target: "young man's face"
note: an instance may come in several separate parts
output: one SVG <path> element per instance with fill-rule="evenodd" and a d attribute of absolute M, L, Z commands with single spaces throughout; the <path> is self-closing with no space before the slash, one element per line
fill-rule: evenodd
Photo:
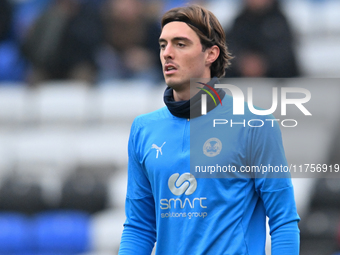
<path fill-rule="evenodd" d="M 159 40 L 160 46 L 160 57 L 163 69 L 163 72 L 166 84 L 176 90 L 181 90 L 189 88 L 190 84 L 190 78 L 210 78 L 210 65 L 206 62 L 208 54 L 202 51 L 202 46 L 199 38 L 195 31 L 190 28 L 185 22 L 170 22 L 164 26 Z"/>

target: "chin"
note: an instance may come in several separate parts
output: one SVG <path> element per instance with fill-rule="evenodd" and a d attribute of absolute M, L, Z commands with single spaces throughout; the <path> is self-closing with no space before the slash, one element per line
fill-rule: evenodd
<path fill-rule="evenodd" d="M 187 82 L 181 79 L 180 79 L 173 77 L 168 77 L 166 78 L 165 79 L 165 83 L 170 87 L 176 90 L 177 89 L 181 88 L 186 82 L 187 84 Z M 190 84 L 190 81 L 189 82 Z"/>

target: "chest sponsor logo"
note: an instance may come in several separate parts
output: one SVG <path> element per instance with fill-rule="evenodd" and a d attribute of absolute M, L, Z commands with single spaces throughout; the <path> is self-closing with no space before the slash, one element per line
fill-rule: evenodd
<path fill-rule="evenodd" d="M 210 138 L 204 143 L 203 148 L 203 152 L 206 156 L 210 157 L 214 157 L 221 153 L 222 147 L 222 142 L 217 138 Z"/>
<path fill-rule="evenodd" d="M 176 174 L 171 175 L 168 181 L 168 186 L 170 190 L 173 194 L 177 196 L 181 195 L 185 192 L 185 195 L 189 195 L 193 194 L 197 187 L 197 182 L 195 178 L 192 174 L 188 173 L 185 173 L 180 176 L 179 173 L 174 173 Z"/>
<path fill-rule="evenodd" d="M 166 218 L 177 217 L 186 218 L 190 219 L 199 217 L 203 218 L 207 217 L 207 212 L 201 210 L 207 208 L 205 204 L 207 197 L 182 197 L 180 198 L 169 198 L 171 199 L 164 198 L 160 200 L 160 209 L 168 211 L 162 211 L 161 216 L 162 218 Z M 170 192 L 176 196 L 184 195 L 188 196 L 192 195 L 197 189 L 197 182 L 195 178 L 192 174 L 188 173 L 183 173 L 181 176 L 178 172 L 169 177 L 168 181 L 168 185 Z M 199 209 L 201 211 L 191 211 L 195 209 Z M 177 210 L 173 213 L 174 208 Z"/>

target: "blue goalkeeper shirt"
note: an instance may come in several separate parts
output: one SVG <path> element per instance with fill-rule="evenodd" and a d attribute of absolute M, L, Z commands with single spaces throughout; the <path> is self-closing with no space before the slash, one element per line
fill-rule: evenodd
<path fill-rule="evenodd" d="M 269 116 L 257 116 L 246 110 L 245 115 L 237 116 L 232 114 L 232 98 L 226 95 L 221 104 L 209 112 L 207 116 L 202 116 L 191 120 L 173 116 L 166 107 L 160 109 L 154 112 L 137 117 L 132 125 L 128 148 L 129 159 L 128 166 L 128 184 L 126 202 L 126 219 L 119 252 L 120 255 L 150 255 L 155 243 L 157 255 L 185 255 L 189 254 L 200 255 L 265 255 L 266 229 L 266 216 L 268 216 L 272 243 L 272 255 L 299 255 L 299 241 L 298 216 L 295 203 L 293 189 L 289 173 L 281 171 L 287 164 L 282 144 L 281 133 L 277 122 L 268 120 Z M 282 167 L 278 173 L 239 172 L 252 167 Z M 218 119 L 226 124 L 213 125 L 212 119 Z M 225 174 L 228 167 L 237 171 Z"/>

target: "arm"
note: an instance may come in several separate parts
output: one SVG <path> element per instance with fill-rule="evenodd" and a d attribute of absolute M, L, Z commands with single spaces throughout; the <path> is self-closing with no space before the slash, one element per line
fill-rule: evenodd
<path fill-rule="evenodd" d="M 132 255 L 137 254 L 144 255 L 150 255 L 152 251 L 155 241 L 155 217 L 154 213 L 149 209 L 154 208 L 154 202 L 153 198 L 147 197 L 138 199 L 134 199 L 126 198 L 126 216 L 127 218 L 125 222 L 119 251 L 119 255 Z"/>
<path fill-rule="evenodd" d="M 288 172 L 281 171 L 276 173 L 267 173 L 264 175 L 259 174 L 255 180 L 256 191 L 263 201 L 269 221 L 270 231 L 272 242 L 272 255 L 282 255 L 286 254 L 295 255 L 299 255 L 299 234 L 298 223 L 300 219 L 297 213 L 292 183 Z M 282 143 L 281 133 L 278 125 L 276 122 L 274 126 L 264 127 L 263 130 L 257 129 L 253 134 L 251 144 L 252 164 L 258 165 L 287 166 L 286 160 Z"/>
<path fill-rule="evenodd" d="M 119 255 L 132 255 L 137 254 L 144 255 L 150 255 L 152 251 L 156 238 L 155 206 L 150 184 L 146 174 L 138 158 L 136 143 L 136 123 L 132 124 L 128 148 L 129 161 L 128 162 L 128 183 L 125 210 L 126 214 L 126 218 L 119 251 Z"/>
<path fill-rule="evenodd" d="M 284 255 L 288 254 L 293 255 L 299 255 L 300 239 L 300 234 L 298 226 L 299 217 L 297 215 L 294 197 L 293 188 L 292 186 L 279 190 L 271 191 L 261 191 L 261 196 L 264 203 L 269 221 L 271 240 L 271 245 L 272 255 Z M 286 181 L 283 179 L 273 179 L 273 181 Z"/>
<path fill-rule="evenodd" d="M 300 240 L 300 232 L 298 226 L 297 221 L 294 221 L 281 226 L 280 228 L 272 232 L 271 233 L 272 244 L 271 251 L 273 255 L 280 254 L 284 255 L 287 254 L 299 254 Z"/>

